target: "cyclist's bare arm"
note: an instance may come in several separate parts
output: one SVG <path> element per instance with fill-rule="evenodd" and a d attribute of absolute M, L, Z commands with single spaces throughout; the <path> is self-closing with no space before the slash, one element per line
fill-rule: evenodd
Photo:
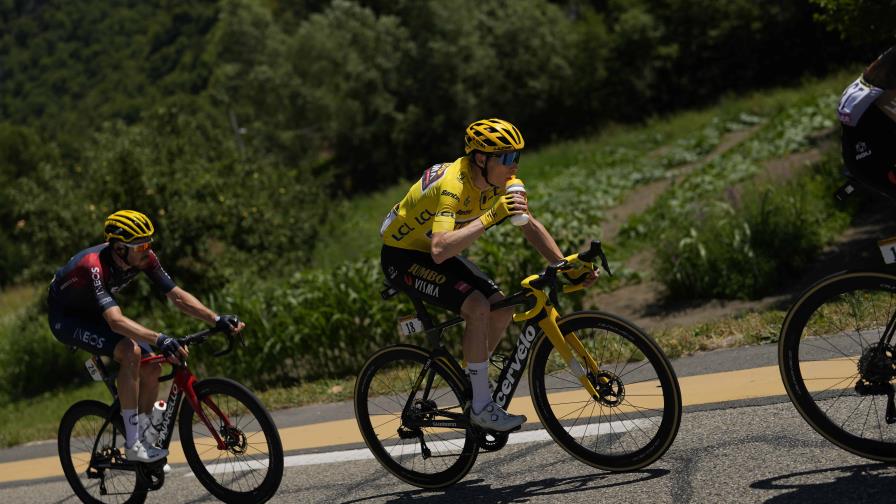
<path fill-rule="evenodd" d="M 433 259 L 436 263 L 441 263 L 446 260 L 459 254 L 471 245 L 478 237 L 482 235 L 485 229 L 480 219 L 476 219 L 465 226 L 457 230 L 439 233 L 433 233 L 432 237 L 431 252 Z"/>
<path fill-rule="evenodd" d="M 217 315 L 203 304 L 193 295 L 179 287 L 175 287 L 165 295 L 171 301 L 178 310 L 187 315 L 214 326 Z"/>
<path fill-rule="evenodd" d="M 553 238 L 544 226 L 530 214 L 529 222 L 521 227 L 524 235 L 531 245 L 550 263 L 555 263 L 565 258 Z M 598 274 L 591 270 L 584 282 L 584 287 L 588 287 L 596 281 Z"/>
<path fill-rule="evenodd" d="M 149 329 L 135 321 L 123 315 L 119 306 L 114 306 L 103 311 L 103 317 L 113 331 L 135 341 L 141 341 L 154 346 L 160 333 Z"/>
<path fill-rule="evenodd" d="M 530 214 L 528 223 L 521 227 L 524 235 L 527 240 L 549 263 L 555 263 L 562 260 L 564 256 L 553 238 L 542 224 Z"/>
<path fill-rule="evenodd" d="M 178 310 L 187 315 L 215 326 L 217 314 L 203 304 L 194 296 L 180 287 L 176 287 L 165 295 L 175 306 Z M 246 325 L 241 321 L 234 331 L 239 332 Z"/>

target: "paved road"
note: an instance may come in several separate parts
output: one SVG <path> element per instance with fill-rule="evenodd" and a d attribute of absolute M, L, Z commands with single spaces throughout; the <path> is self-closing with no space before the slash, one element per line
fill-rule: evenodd
<path fill-rule="evenodd" d="M 556 503 L 597 502 L 631 503 L 734 502 L 896 502 L 896 468 L 855 457 L 830 445 L 805 424 L 787 400 L 780 395 L 686 406 L 681 429 L 673 447 L 660 461 L 641 471 L 624 474 L 606 473 L 577 462 L 550 440 L 511 444 L 499 452 L 481 455 L 471 473 L 448 491 L 426 492 L 404 484 L 387 473 L 371 458 L 317 464 L 311 453 L 333 452 L 335 448 L 320 447 L 289 452 L 288 462 L 303 464 L 286 468 L 284 480 L 273 502 L 434 502 Z M 681 378 L 722 371 L 758 368 L 774 362 L 773 347 L 752 348 L 709 353 L 675 362 Z M 66 482 L 58 477 L 0 484 L 0 502 L 74 502 Z M 149 502 L 212 502 L 186 466 L 176 466 L 163 489 L 150 495 Z M 326 408 L 302 409 L 278 413 L 278 425 L 311 424 L 344 417 L 347 405 L 332 405 Z M 355 444 L 338 446 L 343 455 L 366 456 L 360 446 Z M 0 461 L 30 457 L 21 450 L 0 452 Z M 51 444 L 30 447 L 30 456 L 37 456 L 55 448 Z M 537 425 L 531 425 L 527 437 L 537 432 Z"/>

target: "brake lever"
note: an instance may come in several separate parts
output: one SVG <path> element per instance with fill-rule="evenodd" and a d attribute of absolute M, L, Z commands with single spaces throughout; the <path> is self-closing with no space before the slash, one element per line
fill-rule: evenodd
<path fill-rule="evenodd" d="M 227 336 L 228 344 L 224 349 L 217 352 L 213 353 L 213 357 L 219 357 L 227 354 L 232 351 L 233 343 L 233 338 L 231 334 L 227 333 L 226 336 Z"/>
<path fill-rule="evenodd" d="M 607 272 L 609 276 L 614 276 L 609 267 L 608 261 L 605 255 L 599 242 L 598 241 L 597 248 L 597 253 L 601 260 L 601 265 L 603 269 Z"/>
<path fill-rule="evenodd" d="M 548 297 L 554 307 L 560 306 L 557 295 L 558 284 L 557 283 L 557 271 L 569 263 L 567 261 L 563 260 L 546 268 L 544 276 L 546 283 L 546 288 L 548 295 Z"/>

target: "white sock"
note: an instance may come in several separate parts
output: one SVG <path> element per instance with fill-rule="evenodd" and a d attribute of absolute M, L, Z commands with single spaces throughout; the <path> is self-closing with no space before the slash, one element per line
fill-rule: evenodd
<path fill-rule="evenodd" d="M 139 431 L 139 436 L 142 441 L 146 428 L 148 427 L 150 422 L 149 417 L 146 413 L 139 413 L 138 418 Z"/>
<path fill-rule="evenodd" d="M 468 363 L 467 367 L 469 371 L 473 392 L 472 408 L 473 412 L 477 414 L 492 401 L 489 388 L 488 375 L 488 362 L 482 362 L 480 363 Z"/>
<path fill-rule="evenodd" d="M 122 409 L 121 412 L 124 422 L 125 430 L 125 444 L 126 448 L 131 448 L 139 440 L 139 422 L 137 409 Z"/>

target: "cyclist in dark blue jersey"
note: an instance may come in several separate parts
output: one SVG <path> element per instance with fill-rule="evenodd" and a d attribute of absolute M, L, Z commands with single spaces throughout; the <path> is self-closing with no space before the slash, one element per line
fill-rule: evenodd
<path fill-rule="evenodd" d="M 189 351 L 178 344 L 176 339 L 150 329 L 123 315 L 113 296 L 142 272 L 148 277 L 156 289 L 162 293 L 183 313 L 228 331 L 239 332 L 245 325 L 232 315 L 218 315 L 185 290 L 179 288 L 165 271 L 151 248 L 154 228 L 150 220 L 142 213 L 130 210 L 121 210 L 106 218 L 104 231 L 106 242 L 79 252 L 56 272 L 48 292 L 49 324 L 54 336 L 62 343 L 79 347 L 92 353 L 109 356 L 120 364 L 117 382 L 125 428 L 127 456 L 131 461 L 150 462 L 167 456 L 167 451 L 145 443 L 142 438 L 149 421 L 148 415 L 158 394 L 161 365 L 140 366 L 142 356 L 151 353 L 151 344 L 173 359 L 187 357 Z"/>
<path fill-rule="evenodd" d="M 846 174 L 888 197 L 896 199 L 896 46 L 892 46 L 866 68 L 862 75 L 845 89 L 838 106 L 838 113 L 842 128 L 842 152 Z"/>

